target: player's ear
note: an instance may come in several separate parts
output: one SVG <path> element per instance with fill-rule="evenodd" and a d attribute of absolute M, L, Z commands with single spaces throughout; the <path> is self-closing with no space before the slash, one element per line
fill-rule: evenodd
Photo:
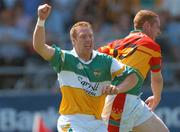
<path fill-rule="evenodd" d="M 143 25 L 143 29 L 149 30 L 151 27 L 150 28 L 150 23 L 147 21 L 145 21 Z"/>
<path fill-rule="evenodd" d="M 76 42 L 75 38 L 73 38 L 72 41 L 72 45 L 74 46 Z"/>

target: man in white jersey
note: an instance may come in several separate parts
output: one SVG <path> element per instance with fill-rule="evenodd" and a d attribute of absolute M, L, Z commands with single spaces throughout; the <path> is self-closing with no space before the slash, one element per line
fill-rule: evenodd
<path fill-rule="evenodd" d="M 94 39 L 93 32 L 91 26 L 88 22 L 78 22 L 71 28 L 70 35 L 73 47 L 73 50 L 69 51 L 60 49 L 54 45 L 52 47 L 47 45 L 45 41 L 45 29 L 44 24 L 51 11 L 51 6 L 45 4 L 39 6 L 38 11 L 38 20 L 34 31 L 33 38 L 33 46 L 37 53 L 41 55 L 44 59 L 50 62 L 58 75 L 58 79 L 60 86 L 62 97 L 61 103 L 59 111 L 60 115 L 57 125 L 58 131 L 65 131 L 88 132 L 107 132 L 107 128 L 101 119 L 101 115 L 104 104 L 105 98 L 107 94 L 116 94 L 127 91 L 141 83 L 141 79 L 139 75 L 131 68 L 124 65 L 120 63 L 115 59 L 111 57 L 93 50 L 94 45 L 93 41 Z M 112 81 L 115 85 L 110 85 Z"/>

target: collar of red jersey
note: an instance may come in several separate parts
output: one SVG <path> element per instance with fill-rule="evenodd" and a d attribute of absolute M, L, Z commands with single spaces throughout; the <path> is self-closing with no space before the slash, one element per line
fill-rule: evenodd
<path fill-rule="evenodd" d="M 139 29 L 135 29 L 130 32 L 132 33 L 141 32 L 143 31 Z"/>

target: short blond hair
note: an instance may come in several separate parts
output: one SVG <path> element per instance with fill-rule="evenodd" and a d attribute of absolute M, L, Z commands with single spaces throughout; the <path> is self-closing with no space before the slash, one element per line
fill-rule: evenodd
<path fill-rule="evenodd" d="M 70 31 L 70 36 L 72 43 L 73 41 L 73 40 L 76 36 L 76 28 L 79 27 L 87 27 L 91 29 L 92 29 L 92 27 L 90 23 L 85 21 L 81 21 L 76 23 L 72 26 L 72 27 Z"/>
<path fill-rule="evenodd" d="M 152 24 L 155 22 L 155 18 L 159 17 L 157 14 L 149 10 L 140 10 L 135 16 L 133 21 L 134 23 L 134 28 L 137 29 L 142 29 L 144 23 L 147 21 Z"/>

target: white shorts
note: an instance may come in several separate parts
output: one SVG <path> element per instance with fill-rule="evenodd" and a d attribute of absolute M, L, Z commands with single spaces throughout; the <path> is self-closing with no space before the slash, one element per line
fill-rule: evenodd
<path fill-rule="evenodd" d="M 105 124 L 102 120 L 97 120 L 94 116 L 81 114 L 77 114 L 73 115 L 63 115 L 59 116 L 58 120 L 57 125 L 58 132 L 108 132 L 107 129 L 106 125 Z"/>
<path fill-rule="evenodd" d="M 149 110 L 148 106 L 140 99 L 140 96 L 138 96 L 126 94 L 126 96 L 124 104 L 123 111 L 121 116 L 120 125 L 120 132 L 128 132 L 132 131 L 133 127 L 137 126 L 141 124 L 147 120 L 155 114 L 153 112 Z M 109 119 L 111 110 L 112 110 L 112 104 L 116 96 L 117 95 L 111 96 L 113 95 L 110 95 L 106 97 L 106 99 L 105 106 L 102 114 L 102 118 L 104 119 L 106 124 L 108 124 Z"/>

